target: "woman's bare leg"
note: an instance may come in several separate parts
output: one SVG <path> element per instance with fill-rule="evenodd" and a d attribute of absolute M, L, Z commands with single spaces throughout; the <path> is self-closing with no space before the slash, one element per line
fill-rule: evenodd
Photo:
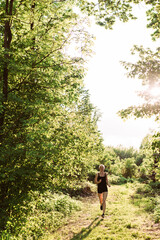
<path fill-rule="evenodd" d="M 99 200 L 101 205 L 103 204 L 103 193 L 98 193 Z"/>
<path fill-rule="evenodd" d="M 105 213 L 106 205 L 106 201 L 108 194 L 108 192 L 103 192 L 103 215 Z"/>

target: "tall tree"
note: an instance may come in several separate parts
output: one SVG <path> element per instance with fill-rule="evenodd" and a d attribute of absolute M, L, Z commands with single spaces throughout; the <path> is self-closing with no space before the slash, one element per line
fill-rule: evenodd
<path fill-rule="evenodd" d="M 1 1 L 1 26 L 0 43 L 2 47 L 0 51 L 1 67 L 0 75 L 1 81 L 0 85 L 1 115 L 1 133 L 0 178 L 0 193 L 1 227 L 5 227 L 5 224 L 9 216 L 16 214 L 15 205 L 22 202 L 30 190 L 43 190 L 49 187 L 57 173 L 54 168 L 64 157 L 67 152 L 66 145 L 66 140 L 70 134 L 69 127 L 65 133 L 63 127 L 70 113 L 70 106 L 77 102 L 81 95 L 82 81 L 85 72 L 83 65 L 83 53 L 88 51 L 86 42 L 90 42 L 91 37 L 83 28 L 82 22 L 73 11 L 69 3 L 65 3 L 49 1 L 7 1 Z M 83 52 L 80 57 L 70 57 L 66 50 L 72 38 L 76 39 L 78 35 L 84 41 L 76 44 L 78 48 L 83 47 Z M 59 141 L 61 144 L 61 160 L 57 155 L 57 151 L 60 152 Z M 63 132 L 65 141 L 61 141 Z M 71 161 L 70 166 L 74 167 Z M 82 131 L 86 131 L 83 127 Z"/>

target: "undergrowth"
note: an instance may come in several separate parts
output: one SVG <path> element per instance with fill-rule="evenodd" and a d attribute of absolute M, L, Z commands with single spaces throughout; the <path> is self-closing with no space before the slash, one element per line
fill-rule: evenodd
<path fill-rule="evenodd" d="M 55 230 L 64 224 L 65 217 L 69 216 L 75 211 L 79 211 L 81 208 L 81 202 L 77 200 L 73 199 L 68 195 L 60 194 L 53 194 L 50 192 L 45 192 L 43 195 L 38 192 L 32 192 L 29 197 L 30 201 L 21 206 L 22 212 L 21 221 L 18 222 L 18 220 L 11 217 L 7 224 L 6 230 L 1 233 L 1 240 L 22 240 L 39 239 L 39 237 L 44 235 Z"/>
<path fill-rule="evenodd" d="M 96 185 L 91 183 L 84 183 L 75 189 L 76 190 L 71 192 L 76 194 L 76 198 L 72 197 L 66 194 L 46 192 L 42 194 L 38 192 L 31 192 L 28 198 L 30 198 L 21 206 L 15 206 L 21 210 L 21 218 L 19 219 L 11 216 L 9 221 L 8 221 L 6 230 L 1 233 L 1 240 L 36 240 L 46 236 L 54 232 L 66 223 L 69 216 L 76 211 L 82 210 L 82 202 L 77 199 L 77 193 L 84 193 L 80 196 L 80 200 L 83 196 L 83 194 L 88 194 L 96 191 Z M 149 213 L 149 215 L 153 216 L 155 222 L 160 223 L 160 209 L 159 188 L 150 184 L 146 184 L 128 181 L 127 183 L 121 186 L 112 186 L 109 190 L 109 197 L 107 201 L 107 211 L 110 216 L 110 222 L 112 219 L 112 229 L 110 229 L 109 222 L 105 223 L 107 224 L 106 234 L 117 234 L 115 236 L 116 240 L 124 238 L 126 231 L 131 234 L 129 239 L 136 238 L 142 239 L 135 230 L 139 224 L 138 222 L 131 222 L 128 217 L 127 213 L 129 212 L 129 217 L 134 219 L 135 210 L 132 206 L 138 207 L 138 214 L 145 212 Z M 109 181 L 113 183 L 116 179 L 115 176 L 113 178 L 109 178 Z M 95 219 L 99 210 L 94 210 Z M 113 194 L 111 188 L 115 189 Z M 129 200 L 129 205 L 125 204 Z"/>
<path fill-rule="evenodd" d="M 155 222 L 155 223 L 159 223 L 160 221 L 160 199 L 159 195 L 160 195 L 159 185 L 151 183 L 152 184 L 147 183 L 149 184 L 136 183 L 135 186 L 135 191 L 133 195 L 131 197 L 131 202 L 135 205 L 147 212 L 148 212 L 152 215 Z"/>

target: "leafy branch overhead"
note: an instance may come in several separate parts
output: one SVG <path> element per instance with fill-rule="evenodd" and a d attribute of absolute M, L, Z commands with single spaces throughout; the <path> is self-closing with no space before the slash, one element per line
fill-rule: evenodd
<path fill-rule="evenodd" d="M 107 29 L 112 29 L 113 26 L 116 21 L 119 20 L 123 22 L 126 22 L 130 20 L 133 20 L 137 18 L 133 12 L 133 8 L 135 4 L 144 4 L 148 7 L 147 8 L 146 14 L 148 22 L 147 27 L 155 30 L 152 34 L 152 38 L 155 39 L 159 37 L 160 35 L 160 11 L 159 0 L 149 1 L 151 0 L 103 0 L 85 1 L 87 0 L 80 1 L 76 0 L 78 1 L 74 1 L 81 10 L 82 12 L 86 13 L 90 16 L 94 15 L 96 23 L 100 25 L 100 26 L 104 26 Z"/>
<path fill-rule="evenodd" d="M 128 116 L 132 115 L 138 118 L 141 117 L 141 118 L 146 117 L 150 117 L 155 114 L 157 121 L 160 117 L 160 48 L 157 48 L 155 52 L 154 52 L 150 49 L 143 49 L 143 47 L 134 46 L 133 51 L 132 49 L 132 54 L 134 54 L 138 53 L 139 57 L 139 61 L 135 63 L 122 62 L 123 65 L 128 72 L 127 76 L 133 78 L 137 77 L 142 80 L 142 83 L 144 87 L 144 90 L 139 92 L 138 95 L 142 98 L 144 99 L 144 104 L 143 104 L 139 106 L 132 106 L 124 110 L 119 111 L 119 115 L 123 118 L 125 118 Z"/>

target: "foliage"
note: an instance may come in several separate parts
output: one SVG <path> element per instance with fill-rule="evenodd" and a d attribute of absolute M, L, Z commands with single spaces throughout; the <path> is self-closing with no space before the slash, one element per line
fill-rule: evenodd
<path fill-rule="evenodd" d="M 142 141 L 139 151 L 132 148 L 125 148 L 122 146 L 118 146 L 117 148 L 113 147 L 106 147 L 104 153 L 104 155 L 102 159 L 99 163 L 103 163 L 106 167 L 106 171 L 110 172 L 108 173 L 112 175 L 113 175 L 113 182 L 117 183 L 121 182 L 121 177 L 127 178 L 128 180 L 126 181 L 133 181 L 132 178 L 137 178 L 141 181 L 151 181 L 158 180 L 159 178 L 159 172 L 158 163 L 154 155 L 155 151 L 152 146 L 156 138 L 155 138 L 151 135 L 147 135 Z"/>
<path fill-rule="evenodd" d="M 121 160 L 127 158 L 132 158 L 132 157 L 136 158 L 137 156 L 137 151 L 132 147 L 126 148 L 122 146 L 118 146 L 120 147 L 114 148 L 114 151 L 119 158 Z"/>
<path fill-rule="evenodd" d="M 160 179 L 160 132 L 155 133 L 152 137 L 153 137 L 152 144 L 152 149 L 154 154 L 153 154 L 155 166 L 155 171 L 157 179 Z"/>
<path fill-rule="evenodd" d="M 107 29 L 112 29 L 113 26 L 116 21 L 119 20 L 125 22 L 126 22 L 130 19 L 136 19 L 132 13 L 132 5 L 127 1 L 117 1 L 119 0 L 114 1 L 104 0 L 88 1 L 82 0 L 84 1 L 77 1 L 80 8 L 82 12 L 86 13 L 90 16 L 93 15 L 97 24 L 106 28 Z"/>
<path fill-rule="evenodd" d="M 135 205 L 140 207 L 144 209 L 146 211 L 151 213 L 153 217 L 155 222 L 158 223 L 160 220 L 160 213 L 159 215 L 160 208 L 159 193 L 160 195 L 159 188 L 156 188 L 152 183 L 148 184 L 140 184 L 138 183 L 137 187 L 136 185 L 136 190 L 134 194 L 132 196 L 132 203 Z"/>
<path fill-rule="evenodd" d="M 126 62 L 122 62 L 123 65 L 128 72 L 127 75 L 132 78 L 136 77 L 142 80 L 142 85 L 144 85 L 143 90 L 139 94 L 140 97 L 144 99 L 143 104 L 136 106 L 131 106 L 126 109 L 121 109 L 118 113 L 120 117 L 125 119 L 133 115 L 136 118 L 150 117 L 154 116 L 156 121 L 159 121 L 160 117 L 160 96 L 159 92 L 160 86 L 160 63 L 159 59 L 160 47 L 153 51 L 149 48 L 145 49 L 141 46 L 135 46 L 131 51 L 132 54 L 138 54 L 139 60 L 134 63 Z M 147 171 L 151 170 L 152 180 L 155 181 L 160 179 L 159 164 L 160 164 L 159 141 L 159 132 L 156 132 L 152 138 L 152 143 L 148 149 L 149 152 L 152 152 L 152 157 L 151 154 L 148 160 L 148 158 L 144 160 L 140 169 L 140 176 L 144 178 L 148 173 L 145 172 L 146 165 L 150 167 Z M 160 35 L 160 7 L 158 1 L 146 1 L 146 4 L 151 7 L 146 11 L 147 17 L 149 22 L 147 26 L 155 30 L 152 36 L 152 40 L 157 40 Z"/>
<path fill-rule="evenodd" d="M 44 230 L 36 226 L 38 218 L 42 226 L 44 221 L 44 215 L 39 218 L 31 216 L 32 208 L 25 208 L 30 200 L 29 196 L 32 191 L 44 192 L 49 189 L 62 190 L 71 187 L 86 178 L 103 156 L 103 147 L 101 135 L 97 128 L 98 115 L 96 110 L 90 102 L 88 92 L 83 89 L 83 79 L 86 73 L 85 64 L 87 57 L 91 55 L 92 36 L 85 30 L 88 22 L 85 16 L 79 16 L 76 12 L 75 6 L 89 15 L 93 14 L 98 24 L 111 29 L 116 20 L 127 21 L 135 18 L 132 14 L 132 1 L 101 1 L 93 2 L 89 1 L 60 1 L 44 0 L 40 1 L 2 0 L 0 4 L 0 116 L 0 213 L 0 230 L 10 229 L 11 233 L 23 229 L 22 223 L 30 216 L 30 222 L 26 222 L 31 234 L 40 236 Z M 148 14 L 149 17 L 158 10 L 150 3 L 153 8 Z M 60 204 L 68 206 L 66 201 L 59 200 Z M 61 214 L 58 213 L 57 219 L 61 218 Z M 49 214 L 50 218 L 55 218 Z M 74 53 L 70 49 L 74 49 Z"/>
<path fill-rule="evenodd" d="M 126 22 L 130 20 L 136 19 L 136 17 L 132 12 L 132 10 L 135 4 L 143 4 L 147 6 L 146 16 L 148 22 L 147 27 L 153 29 L 154 31 L 152 34 L 152 39 L 155 40 L 159 38 L 160 34 L 160 29 L 159 31 L 160 23 L 160 13 L 159 0 L 153 0 L 155 1 L 149 0 L 145 1 L 141 0 L 127 0 L 121 1 L 117 0 L 111 1 L 113 0 L 102 0 L 88 1 L 85 0 L 81 1 L 76 1 L 77 6 L 78 6 L 83 13 L 87 13 L 90 17 L 92 14 L 95 18 L 97 24 L 106 28 L 107 29 L 112 29 L 116 21 L 119 20 L 123 22 Z"/>
<path fill-rule="evenodd" d="M 113 184 L 117 185 L 127 183 L 127 179 L 126 178 L 121 176 L 111 175 L 110 177 L 109 175 L 109 180 L 111 184 Z"/>
<path fill-rule="evenodd" d="M 115 164 L 111 165 L 111 173 L 118 176 L 122 176 L 122 174 L 123 162 L 121 161 L 117 158 L 115 162 Z"/>
<path fill-rule="evenodd" d="M 38 239 L 42 236 L 48 233 L 48 231 L 55 231 L 59 227 L 66 222 L 65 217 L 70 215 L 75 211 L 79 211 L 81 208 L 81 204 L 79 201 L 71 199 L 69 196 L 65 195 L 51 194 L 53 193 L 47 192 L 41 194 L 38 192 L 34 192 L 29 195 L 30 201 L 25 203 L 21 208 L 23 208 L 22 212 L 24 215 L 24 210 L 30 213 L 25 217 L 23 216 L 21 223 L 17 222 L 16 218 L 9 220 L 7 224 L 7 232 L 9 233 L 2 232 L 2 236 L 7 236 L 10 232 L 11 239 Z M 13 230 L 14 227 L 14 232 Z"/>
<path fill-rule="evenodd" d="M 147 16 L 147 19 L 149 22 L 147 26 L 149 28 L 151 28 L 155 30 L 152 34 L 152 36 L 151 34 L 153 40 L 155 40 L 159 38 L 160 34 L 160 6 L 158 0 L 153 0 L 155 1 L 147 1 L 146 4 L 150 5 L 151 3 L 151 8 L 146 12 Z"/>
<path fill-rule="evenodd" d="M 115 163 L 117 157 L 115 152 L 114 151 L 113 147 L 106 146 L 104 150 L 104 154 L 100 162 L 98 163 L 97 168 L 98 170 L 98 166 L 101 164 L 104 164 L 105 168 L 106 171 L 110 173 L 112 173 L 111 169 L 113 164 Z"/>
<path fill-rule="evenodd" d="M 122 169 L 122 175 L 126 178 L 131 178 L 136 176 L 137 167 L 135 163 L 135 159 L 133 158 L 129 158 L 125 159 L 125 162 Z"/>
<path fill-rule="evenodd" d="M 139 166 L 139 177 L 141 177 L 143 179 L 149 179 L 152 181 L 158 181 L 159 177 L 159 170 L 158 166 L 159 162 L 159 148 L 154 147 L 158 142 L 158 138 L 157 140 L 156 135 L 147 135 L 142 141 L 140 148 L 140 154 L 143 155 L 143 159 L 141 164 Z"/>
<path fill-rule="evenodd" d="M 158 93 L 158 89 L 160 86 L 159 80 L 160 78 L 160 67 L 159 54 L 160 50 L 159 48 L 154 52 L 150 49 L 149 48 L 145 50 L 143 47 L 134 46 L 133 51 L 132 49 L 132 54 L 138 53 L 139 55 L 140 60 L 136 63 L 132 63 L 122 62 L 127 71 L 129 71 L 127 75 L 132 78 L 137 77 L 142 80 L 142 84 L 146 86 L 143 91 L 142 90 L 139 94 L 145 101 L 145 103 L 140 106 L 131 106 L 124 110 L 119 111 L 119 115 L 123 118 L 126 118 L 130 116 L 134 116 L 137 118 L 148 117 L 152 117 L 150 116 L 155 115 L 157 121 L 159 118 L 160 107 L 159 103 L 160 99 L 160 95 Z M 156 91 L 155 93 L 153 92 Z"/>
<path fill-rule="evenodd" d="M 154 216 L 153 214 L 155 222 L 158 223 L 160 222 L 160 200 L 158 196 L 156 199 L 156 205 L 154 209 Z"/>
<path fill-rule="evenodd" d="M 152 135 L 146 135 L 148 136 L 144 137 L 141 143 L 140 150 L 140 155 L 144 156 L 143 157 L 143 158 L 140 165 L 139 166 L 139 171 L 138 176 L 143 179 L 145 180 L 150 178 L 153 168 L 153 156 L 152 158 L 153 152 L 151 148 L 152 140 Z"/>
<path fill-rule="evenodd" d="M 101 135 L 97 128 L 98 117 L 95 109 L 90 102 L 88 92 L 83 89 L 83 78 L 85 74 L 84 64 L 86 60 L 86 56 L 91 54 L 90 46 L 92 43 L 92 37 L 84 28 L 87 23 L 85 16 L 80 17 L 73 11 L 73 7 L 70 2 L 36 1 L 22 1 L 1 1 L 0 6 L 1 21 L 0 36 L 0 43 L 1 47 L 0 54 L 0 79 L 2 79 L 0 86 L 0 144 L 1 148 L 0 163 L 0 215 L 2 216 L 0 220 L 0 229 L 4 229 L 8 223 L 9 219 L 14 220 L 16 216 L 16 224 L 23 216 L 23 202 L 27 201 L 30 191 L 38 191 L 42 192 L 54 188 L 54 190 L 61 189 L 75 184 L 85 178 L 94 163 L 103 150 Z M 76 50 L 73 57 L 69 49 L 71 45 L 71 41 L 76 43 L 77 52 Z"/>
<path fill-rule="evenodd" d="M 113 175 L 115 179 L 117 175 L 117 180 L 112 180 L 114 181 L 112 182 L 126 182 L 125 178 L 131 178 L 136 176 L 137 174 L 137 167 L 136 162 L 139 155 L 138 151 L 131 147 L 132 148 L 126 148 L 122 146 L 118 146 L 117 148 L 113 147 L 106 147 L 104 152 L 104 156 L 102 162 L 107 168 L 108 171 L 109 169 L 109 173 Z M 123 180 L 124 177 L 124 181 Z"/>

